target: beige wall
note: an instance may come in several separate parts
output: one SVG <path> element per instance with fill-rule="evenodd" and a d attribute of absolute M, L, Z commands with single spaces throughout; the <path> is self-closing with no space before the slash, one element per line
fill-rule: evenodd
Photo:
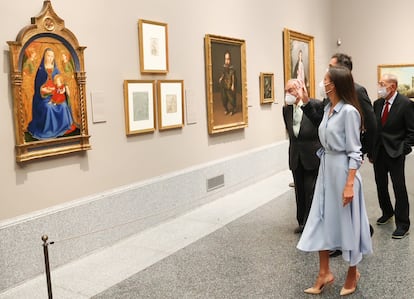
<path fill-rule="evenodd" d="M 2 70 L 0 74 L 0 135 L 2 139 L 0 150 L 0 220 L 10 220 L 18 216 L 23 218 L 47 208 L 63 205 L 115 188 L 219 159 L 285 139 L 281 110 L 283 97 L 283 45 L 282 32 L 284 27 L 315 36 L 315 62 L 317 83 L 326 66 L 327 58 L 335 49 L 335 33 L 332 28 L 332 22 L 344 40 L 344 48 L 359 52 L 353 55 L 359 62 L 372 52 L 349 46 L 357 37 L 347 33 L 345 21 L 333 23 L 331 1 L 327 0 L 299 1 L 251 0 L 207 1 L 179 0 L 125 0 L 115 1 L 53 0 L 52 5 L 57 14 L 65 20 L 65 24 L 78 38 L 80 45 L 87 46 L 85 53 L 87 78 L 87 107 L 92 150 L 85 153 L 40 160 L 21 165 L 16 164 L 14 154 L 13 106 L 10 90 L 7 41 L 14 40 L 20 29 L 30 23 L 30 18 L 38 14 L 42 6 L 42 1 L 15 0 L 3 6 L 0 12 L 0 35 L 3 41 Z M 248 98 L 249 110 L 249 127 L 243 130 L 212 136 L 207 134 L 203 39 L 205 34 L 216 34 L 246 40 Z M 197 109 L 197 124 L 187 125 L 182 129 L 130 137 L 125 136 L 123 96 L 122 84 L 125 79 L 150 79 L 183 79 L 185 88 L 192 95 L 189 99 Z M 139 73 L 137 23 L 140 18 L 168 23 L 170 72 L 165 76 L 144 76 Z M 275 77 L 277 105 L 259 105 L 259 84 L 258 77 L 260 72 L 273 72 Z M 103 91 L 105 102 L 106 123 L 92 123 L 92 107 L 89 94 Z M 358 1 L 335 1 L 336 5 L 342 8 L 342 2 L 351 3 Z M 369 68 L 375 68 L 375 62 L 370 61 Z M 366 74 L 364 82 L 372 79 Z"/>
<path fill-rule="evenodd" d="M 364 85 L 367 89 L 372 101 L 376 100 L 377 66 L 381 64 L 414 64 L 414 42 L 412 36 L 412 13 L 414 9 L 414 2 L 410 0 L 386 1 L 388 0 L 367 0 L 363 1 L 355 0 L 334 0 L 333 23 L 333 38 L 342 37 L 342 45 L 337 49 L 349 54 L 353 57 L 354 65 L 354 69 L 353 73 L 355 80 Z"/>

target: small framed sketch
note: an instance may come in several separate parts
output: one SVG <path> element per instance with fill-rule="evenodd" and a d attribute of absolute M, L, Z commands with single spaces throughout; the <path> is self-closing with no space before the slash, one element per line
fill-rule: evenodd
<path fill-rule="evenodd" d="M 261 104 L 272 103 L 274 102 L 274 74 L 272 73 L 265 73 L 261 72 L 260 75 L 260 102 Z"/>
<path fill-rule="evenodd" d="M 157 105 L 158 115 L 158 126 L 159 130 L 164 130 L 183 127 L 184 123 L 184 91 L 183 80 L 159 80 L 157 88 L 158 94 L 157 99 L 158 107 Z"/>
<path fill-rule="evenodd" d="M 124 97 L 125 115 L 126 135 L 131 135 L 143 133 L 155 132 L 155 80 L 124 80 Z"/>
<path fill-rule="evenodd" d="M 141 73 L 157 73 L 166 74 L 168 71 L 168 24 L 140 19 L 138 22 L 139 46 L 140 69 Z"/>

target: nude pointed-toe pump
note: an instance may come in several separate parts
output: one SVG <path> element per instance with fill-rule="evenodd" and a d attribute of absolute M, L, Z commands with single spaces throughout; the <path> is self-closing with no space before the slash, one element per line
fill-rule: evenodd
<path fill-rule="evenodd" d="M 342 288 L 340 292 L 340 296 L 346 296 L 351 294 L 354 293 L 357 287 L 357 284 L 360 278 L 360 274 L 361 273 L 357 272 L 356 277 L 355 287 L 351 288 L 352 289 L 347 289 L 344 287 Z"/>
<path fill-rule="evenodd" d="M 304 290 L 304 292 L 308 294 L 312 294 L 316 295 L 322 293 L 326 287 L 327 287 L 333 284 L 334 280 L 334 278 L 331 279 L 326 281 L 318 288 L 312 287 Z"/>

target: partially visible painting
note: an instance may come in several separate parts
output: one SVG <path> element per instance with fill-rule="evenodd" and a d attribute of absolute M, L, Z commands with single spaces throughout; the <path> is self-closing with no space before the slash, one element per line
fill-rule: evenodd
<path fill-rule="evenodd" d="M 378 65 L 377 71 L 378 77 L 378 82 L 383 74 L 392 74 L 398 77 L 398 92 L 414 100 L 414 64 L 402 64 L 388 65 L 384 64 L 382 65 Z"/>
<path fill-rule="evenodd" d="M 296 78 L 304 82 L 311 97 L 314 97 L 315 93 L 314 55 L 314 39 L 312 36 L 290 30 L 285 28 L 283 33 L 284 45 L 284 69 L 285 85 L 289 79 Z"/>
<path fill-rule="evenodd" d="M 38 16 L 31 18 L 32 24 L 23 28 L 17 36 L 16 41 L 9 41 L 11 72 L 11 84 L 14 100 L 14 116 L 16 143 L 16 161 L 21 162 L 44 157 L 52 156 L 90 149 L 87 121 L 86 108 L 85 86 L 86 78 L 84 69 L 83 52 L 85 47 L 79 46 L 77 39 L 64 25 L 64 21 L 57 16 L 52 7 L 50 1 L 45 1 L 42 10 Z"/>
<path fill-rule="evenodd" d="M 205 56 L 207 99 L 208 121 L 208 130 L 209 134 L 213 134 L 247 127 L 248 120 L 247 113 L 246 53 L 244 40 L 213 35 L 205 35 Z"/>

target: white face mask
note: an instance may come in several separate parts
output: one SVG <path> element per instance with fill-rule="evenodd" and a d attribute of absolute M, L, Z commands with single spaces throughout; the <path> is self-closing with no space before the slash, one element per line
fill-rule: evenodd
<path fill-rule="evenodd" d="M 285 98 L 285 103 L 288 105 L 293 105 L 296 101 L 296 97 L 293 95 L 289 93 L 286 93 Z"/>
<path fill-rule="evenodd" d="M 379 87 L 377 91 L 378 93 L 379 98 L 383 98 L 385 99 L 388 95 L 388 94 L 387 90 L 385 86 L 381 87 Z"/>
<path fill-rule="evenodd" d="M 318 87 L 318 96 L 322 99 L 327 98 L 326 90 L 325 87 L 323 79 L 319 84 Z"/>

